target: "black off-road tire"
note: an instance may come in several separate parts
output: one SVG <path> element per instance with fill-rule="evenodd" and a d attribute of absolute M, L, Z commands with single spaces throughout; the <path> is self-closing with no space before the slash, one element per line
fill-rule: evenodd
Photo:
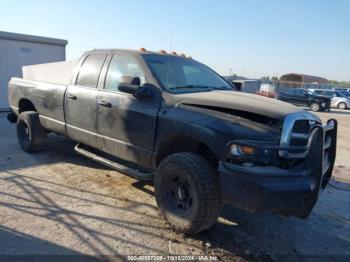
<path fill-rule="evenodd" d="M 321 107 L 319 103 L 315 102 L 314 102 L 310 105 L 310 109 L 315 112 L 321 111 L 320 110 Z"/>
<path fill-rule="evenodd" d="M 156 201 L 161 213 L 172 227 L 175 231 L 188 234 L 194 234 L 202 231 L 210 227 L 216 222 L 221 210 L 222 206 L 220 187 L 217 173 L 215 169 L 210 163 L 200 156 L 192 153 L 176 153 L 167 157 L 161 162 L 155 177 L 155 182 L 154 184 Z M 177 183 L 172 180 L 176 176 L 187 181 L 189 185 L 192 196 L 192 206 L 188 211 L 184 212 L 171 204 L 171 199 L 173 195 L 171 191 L 171 184 Z"/>
<path fill-rule="evenodd" d="M 39 118 L 39 113 L 32 111 L 28 111 L 20 113 L 17 122 L 17 135 L 18 141 L 20 145 L 24 151 L 29 153 L 42 151 L 46 148 L 47 140 L 47 132 L 41 124 Z"/>
<path fill-rule="evenodd" d="M 337 107 L 339 108 L 337 109 L 346 110 L 347 108 L 347 107 L 346 103 L 342 102 L 340 102 Z"/>

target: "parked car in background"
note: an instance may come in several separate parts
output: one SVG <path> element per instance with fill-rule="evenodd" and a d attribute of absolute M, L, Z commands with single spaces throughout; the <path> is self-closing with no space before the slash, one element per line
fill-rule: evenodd
<path fill-rule="evenodd" d="M 259 80 L 251 79 L 245 79 L 241 80 L 234 80 L 230 82 L 235 86 L 237 92 L 238 91 L 239 91 L 247 93 L 251 93 L 253 94 L 260 90 L 260 82 Z"/>
<path fill-rule="evenodd" d="M 333 90 L 339 91 L 343 91 L 350 92 L 350 88 L 336 88 Z"/>
<path fill-rule="evenodd" d="M 332 90 L 314 89 L 310 89 L 310 91 L 314 94 L 331 98 L 331 107 L 334 108 L 338 108 L 343 110 L 346 109 L 350 108 L 350 99 L 345 96 L 341 91 L 336 90 Z"/>
<path fill-rule="evenodd" d="M 308 107 L 313 111 L 326 111 L 330 109 L 331 101 L 331 99 L 327 97 L 314 94 L 310 91 L 306 89 L 298 88 L 291 88 L 289 89 L 285 89 L 281 91 L 278 92 L 278 96 L 277 99 L 299 106 L 303 106 Z"/>
<path fill-rule="evenodd" d="M 350 91 L 341 90 L 337 90 L 339 91 L 343 94 L 348 98 L 350 97 Z"/>
<path fill-rule="evenodd" d="M 273 85 L 269 84 L 262 84 L 259 91 L 256 92 L 257 96 L 258 95 L 264 96 L 272 98 L 276 98 L 276 96 L 275 87 Z"/>

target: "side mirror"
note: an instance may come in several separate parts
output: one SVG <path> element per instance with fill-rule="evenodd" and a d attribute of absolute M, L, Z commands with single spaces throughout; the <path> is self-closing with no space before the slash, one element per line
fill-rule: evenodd
<path fill-rule="evenodd" d="M 139 77 L 123 76 L 122 76 L 118 87 L 119 91 L 130 94 L 134 95 L 136 97 L 149 97 L 152 95 L 152 91 L 149 84 L 146 83 L 142 85 L 140 85 L 140 81 L 141 82 Z"/>
<path fill-rule="evenodd" d="M 121 76 L 118 88 L 119 90 L 119 91 L 130 94 L 134 95 L 140 86 L 140 79 L 139 77 L 125 76 Z"/>
<path fill-rule="evenodd" d="M 146 83 L 140 86 L 139 87 L 135 94 L 135 97 L 145 97 L 143 98 L 151 97 L 153 93 L 152 90 L 154 86 L 152 84 Z"/>
<path fill-rule="evenodd" d="M 141 81 L 139 77 L 125 76 L 121 76 L 119 85 L 136 85 L 140 86 L 140 83 Z"/>

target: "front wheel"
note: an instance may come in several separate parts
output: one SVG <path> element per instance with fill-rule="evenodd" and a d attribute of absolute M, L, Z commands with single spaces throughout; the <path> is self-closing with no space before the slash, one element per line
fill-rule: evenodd
<path fill-rule="evenodd" d="M 315 102 L 310 105 L 310 109 L 315 112 L 316 112 L 320 111 L 320 107 L 319 103 Z"/>
<path fill-rule="evenodd" d="M 338 104 L 338 108 L 342 110 L 345 110 L 347 107 L 345 103 L 342 102 Z"/>
<path fill-rule="evenodd" d="M 177 153 L 169 156 L 161 162 L 155 178 L 155 194 L 157 203 L 161 213 L 172 227 L 176 231 L 191 234 L 195 234 L 208 228 L 215 223 L 220 213 L 222 204 L 219 183 L 217 174 L 213 166 L 201 156 L 191 153 Z"/>

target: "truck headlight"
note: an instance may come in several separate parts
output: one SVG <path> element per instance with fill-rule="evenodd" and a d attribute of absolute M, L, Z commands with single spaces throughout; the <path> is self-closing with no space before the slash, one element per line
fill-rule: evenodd
<path fill-rule="evenodd" d="M 253 146 L 255 145 L 246 145 L 238 143 L 232 143 L 229 147 L 227 154 L 227 161 L 231 163 L 241 164 L 246 165 L 246 164 L 253 165 L 267 165 L 272 163 L 275 159 L 274 155 L 277 155 L 276 150 L 272 150 L 260 147 L 262 145 Z"/>
<path fill-rule="evenodd" d="M 249 146 L 245 146 L 234 144 L 233 143 L 230 147 L 230 151 L 229 149 L 230 154 L 237 157 L 249 155 L 248 156 L 254 155 L 256 152 L 255 148 Z"/>

